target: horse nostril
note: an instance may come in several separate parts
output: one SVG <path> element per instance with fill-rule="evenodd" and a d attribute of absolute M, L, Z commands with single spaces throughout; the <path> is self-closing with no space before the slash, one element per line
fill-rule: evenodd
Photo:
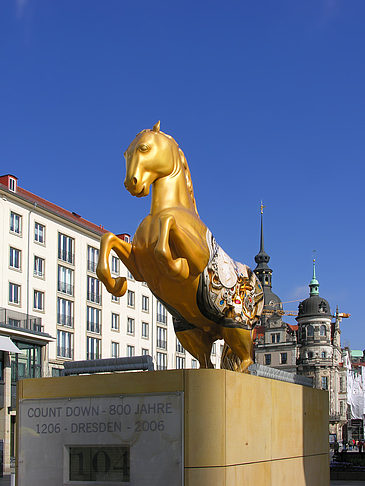
<path fill-rule="evenodd" d="M 137 178 L 135 177 L 133 177 L 132 180 L 133 185 L 136 186 L 137 184 Z"/>

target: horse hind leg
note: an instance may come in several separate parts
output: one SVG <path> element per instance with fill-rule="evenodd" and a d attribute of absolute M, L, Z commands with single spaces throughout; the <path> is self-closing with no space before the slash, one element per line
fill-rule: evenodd
<path fill-rule="evenodd" d="M 210 358 L 212 345 L 214 341 L 209 335 L 200 329 L 196 328 L 192 329 L 186 330 L 176 332 L 176 335 L 182 346 L 193 356 L 198 360 L 201 368 L 214 368 Z"/>

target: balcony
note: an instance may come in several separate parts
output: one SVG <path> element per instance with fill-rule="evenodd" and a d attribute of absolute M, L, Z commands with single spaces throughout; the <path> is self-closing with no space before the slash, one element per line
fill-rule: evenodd
<path fill-rule="evenodd" d="M 39 333 L 44 333 L 44 327 L 42 324 L 42 319 L 39 317 L 35 317 L 19 312 L 2 308 L 0 310 L 0 327 L 4 327 L 12 329 L 23 330 Z"/>
<path fill-rule="evenodd" d="M 72 296 L 74 295 L 74 286 L 71 284 L 61 281 L 59 281 L 58 284 L 58 291 L 66 294 Z"/>
<path fill-rule="evenodd" d="M 58 249 L 58 259 L 70 264 L 74 265 L 74 254 L 68 251 L 62 249 Z"/>
<path fill-rule="evenodd" d="M 88 259 L 87 267 L 88 271 L 93 272 L 91 273 L 96 273 L 97 262 L 89 260 Z"/>
<path fill-rule="evenodd" d="M 68 358 L 72 359 L 73 357 L 73 348 L 58 346 L 57 349 L 57 356 L 60 357 L 64 358 Z"/>
<path fill-rule="evenodd" d="M 168 315 L 164 314 L 157 313 L 157 322 L 165 324 L 167 324 L 167 316 Z"/>
<path fill-rule="evenodd" d="M 165 340 L 157 339 L 157 346 L 158 348 L 166 350 L 167 348 L 167 340 Z"/>
<path fill-rule="evenodd" d="M 57 314 L 57 323 L 61 325 L 73 328 L 74 324 L 74 318 L 71 316 L 64 314 Z"/>
<path fill-rule="evenodd" d="M 101 294 L 93 292 L 89 292 L 88 290 L 87 295 L 87 299 L 90 303 L 91 302 L 101 305 L 102 299 L 102 298 Z"/>

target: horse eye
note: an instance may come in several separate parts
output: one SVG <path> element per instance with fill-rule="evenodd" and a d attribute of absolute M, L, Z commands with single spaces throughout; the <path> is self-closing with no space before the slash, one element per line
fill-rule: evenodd
<path fill-rule="evenodd" d="M 145 144 L 142 144 L 138 147 L 139 151 L 143 152 L 147 152 L 149 150 L 149 146 Z"/>

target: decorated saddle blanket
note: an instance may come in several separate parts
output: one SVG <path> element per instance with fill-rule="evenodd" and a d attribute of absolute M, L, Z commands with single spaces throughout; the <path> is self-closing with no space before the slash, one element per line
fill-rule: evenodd
<path fill-rule="evenodd" d="M 197 304 L 201 313 L 208 319 L 225 327 L 236 327 L 246 329 L 252 329 L 262 311 L 264 301 L 262 286 L 253 271 L 247 266 L 230 258 L 217 243 L 211 232 L 207 229 L 207 241 L 210 253 L 209 262 L 200 276 L 199 285 L 197 293 Z M 175 332 L 191 329 L 196 327 L 189 323 L 173 308 L 159 299 L 173 316 Z"/>

